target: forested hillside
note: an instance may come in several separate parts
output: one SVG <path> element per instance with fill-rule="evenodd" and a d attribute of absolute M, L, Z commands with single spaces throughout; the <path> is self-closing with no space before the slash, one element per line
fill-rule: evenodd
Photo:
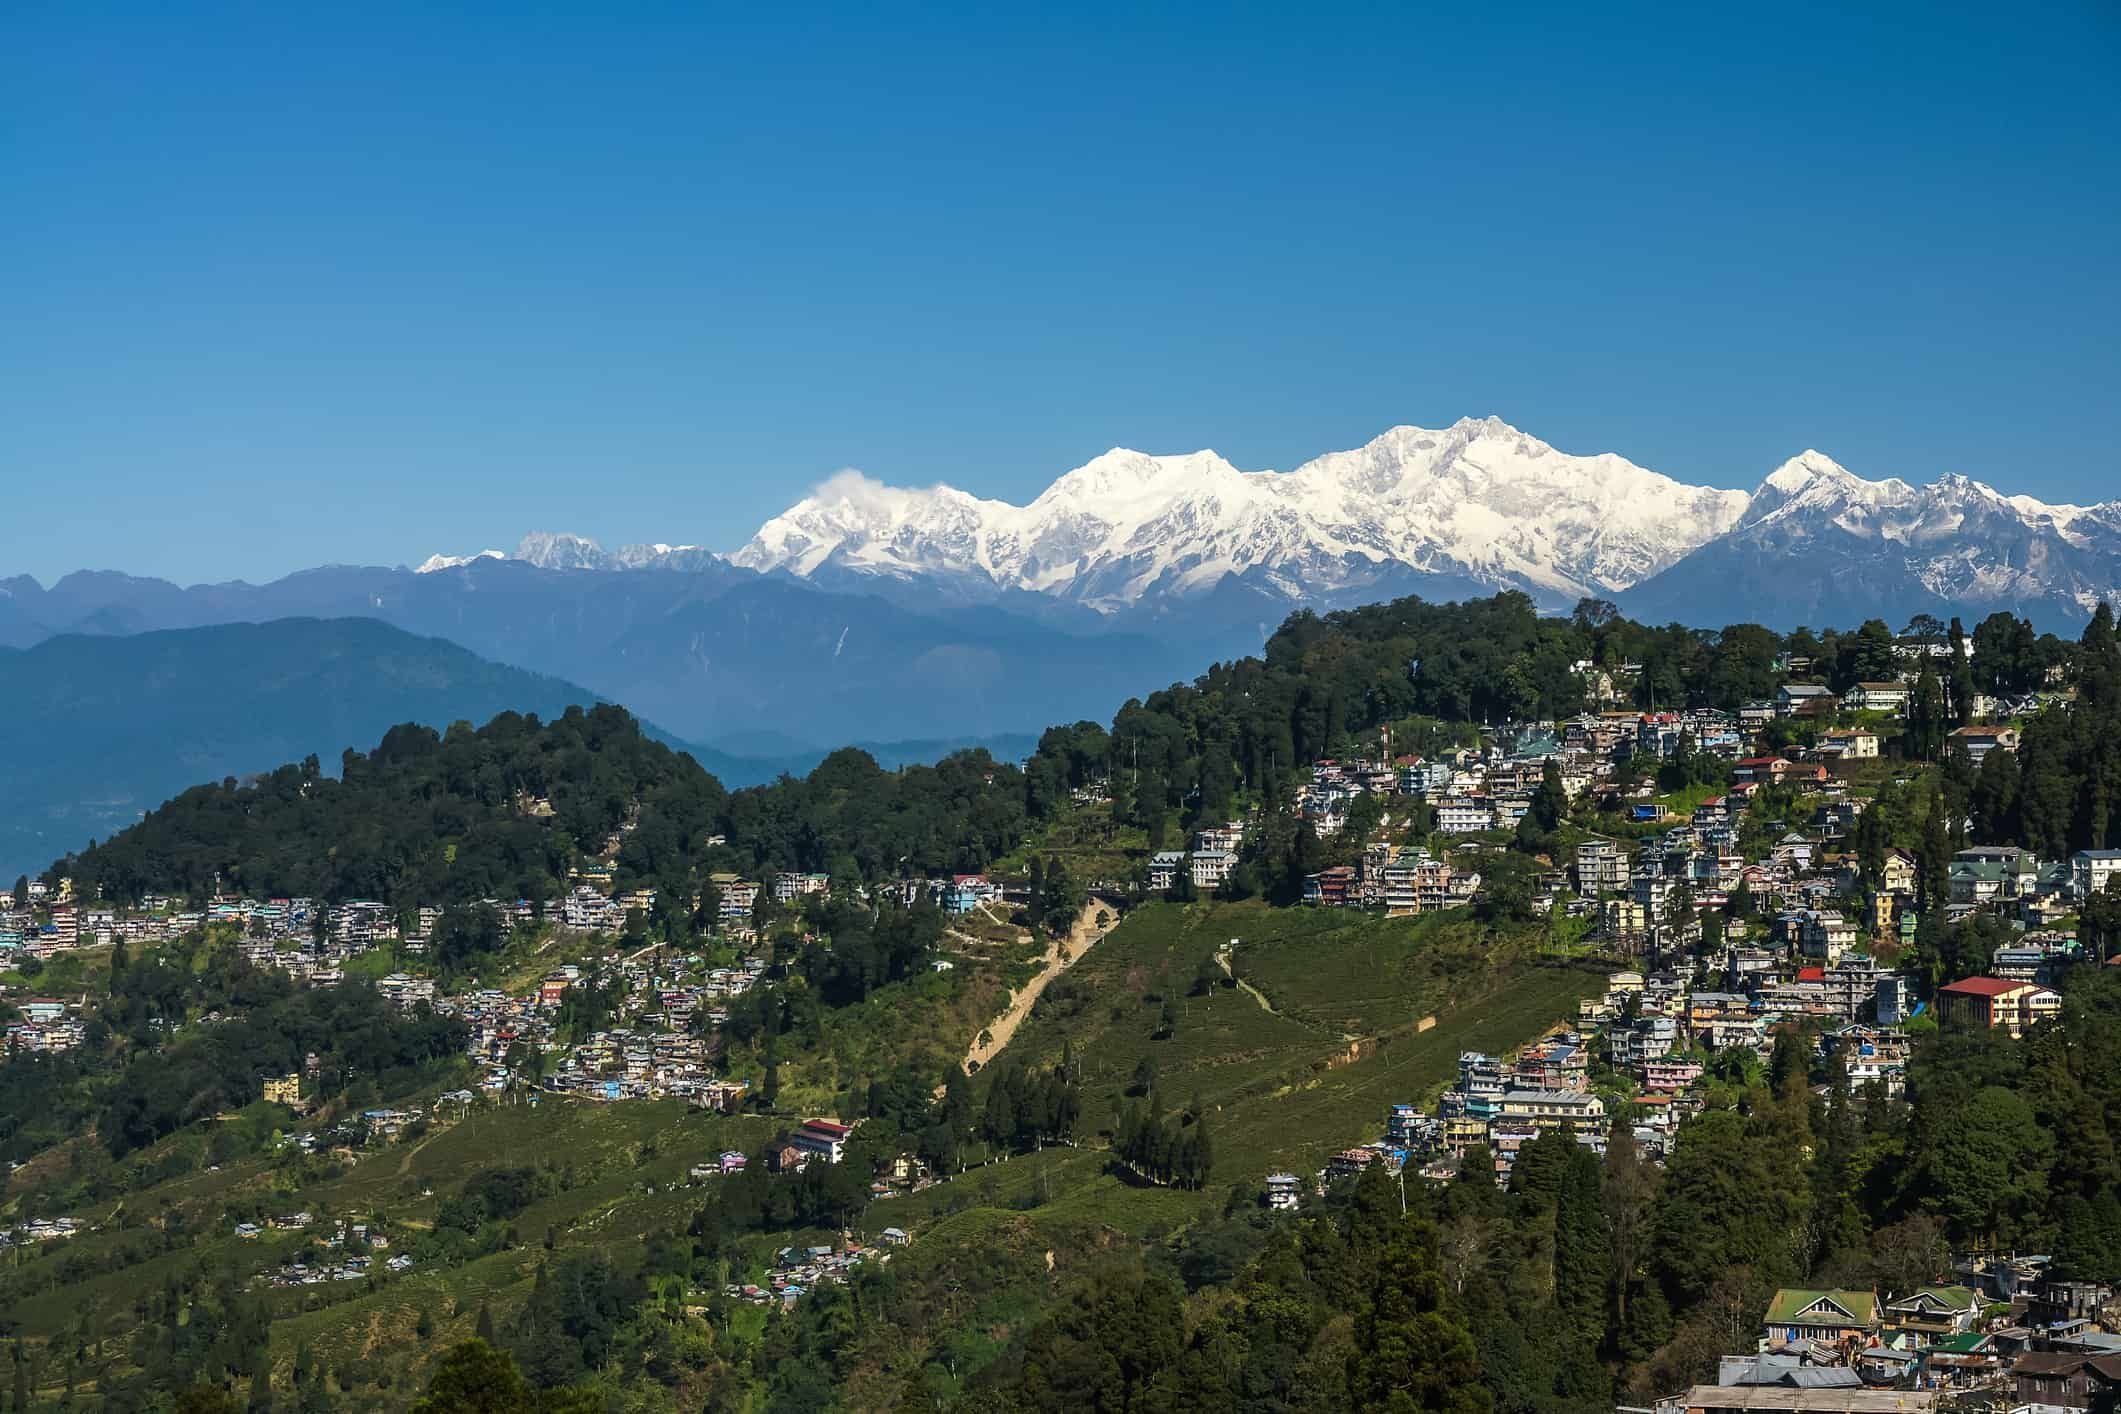
<path fill-rule="evenodd" d="M 370 744 L 396 722 L 484 720 L 505 709 L 554 716 L 571 704 L 591 705 L 597 694 L 569 682 L 492 663 L 450 642 L 415 636 L 371 620 L 294 619 L 113 637 L 75 634 L 51 639 L 25 651 L 0 647 L 0 794 L 9 804 L 0 824 L 0 879 L 43 866 L 61 852 L 115 832 L 194 783 L 264 770 L 314 754 L 332 759 L 349 743 Z"/>
<path fill-rule="evenodd" d="M 1120 708 L 1109 728 L 1087 721 L 1048 730 L 1022 769 L 977 750 L 889 773 L 858 749 L 836 751 L 805 778 L 731 792 L 689 757 L 655 742 L 620 708 L 571 709 L 552 722 L 507 711 L 479 729 L 394 728 L 371 753 L 346 752 L 334 781 L 313 758 L 251 782 L 196 786 L 113 839 L 60 862 L 54 870 L 118 899 L 153 891 L 241 890 L 408 904 L 494 897 L 552 899 L 575 862 L 613 846 L 620 882 L 654 885 L 672 898 L 702 898 L 707 874 L 794 871 L 864 879 L 985 869 L 1065 810 L 1078 789 L 1109 790 L 1114 820 L 1143 829 L 1153 848 L 1173 829 L 1227 817 L 1239 796 L 1264 806 L 1251 882 L 1261 892 L 1284 891 L 1310 860 L 1284 793 L 1293 770 L 1387 724 L 1409 724 L 1400 749 L 1422 750 L 1428 726 L 1558 717 L 1598 705 L 1592 686 L 1604 676 L 1635 706 L 1739 706 L 1788 681 L 1792 656 L 1837 689 L 1895 673 L 1895 632 L 1883 624 L 1780 635 L 1750 624 L 1713 632 L 1640 626 L 1590 601 L 1569 619 L 1541 618 L 1522 594 L 1457 604 L 1405 600 L 1324 616 L 1295 614 L 1256 657 L 1237 660 Z M 2023 751 L 1989 756 L 1975 803 L 1994 842 L 2021 841 L 2051 856 L 2121 841 L 2121 640 L 2103 607 L 2073 644 L 1999 614 L 1974 628 L 1972 662 L 1925 670 L 1914 688 L 1906 746 L 1934 759 L 1975 692 L 2020 693 L 2054 682 L 2078 688 L 2076 709 L 2039 713 L 2027 725 Z"/>

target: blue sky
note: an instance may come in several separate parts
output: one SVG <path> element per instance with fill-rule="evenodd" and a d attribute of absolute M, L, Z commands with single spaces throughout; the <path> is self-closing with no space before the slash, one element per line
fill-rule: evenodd
<path fill-rule="evenodd" d="M 1784 457 L 1816 445 L 1867 476 L 1963 473 L 2056 500 L 2121 495 L 2121 10 L 2112 5 L 1773 7 L 1480 6 L 992 7 L 373 5 L 352 7 L 55 3 L 14 8 L 0 44 L 0 485 L 0 574 L 111 566 L 183 579 L 262 578 L 321 561 L 403 563 L 547 529 L 728 547 L 837 468 L 1021 499 L 1107 446 L 1219 450 L 1245 467 L 1285 467 L 1391 426 L 1497 413 L 1569 451 L 1613 450 L 1680 478 L 1749 487 Z"/>

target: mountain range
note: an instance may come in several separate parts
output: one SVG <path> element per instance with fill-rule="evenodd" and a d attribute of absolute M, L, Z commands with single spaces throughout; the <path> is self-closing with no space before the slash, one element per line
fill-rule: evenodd
<path fill-rule="evenodd" d="M 1926 487 L 1863 479 L 1814 450 L 1777 467 L 1752 493 L 1685 484 L 1611 454 L 1569 455 L 1490 416 L 1437 430 L 1397 426 L 1359 448 L 1318 457 L 1289 472 L 1242 472 L 1211 450 L 1164 458 L 1117 448 L 1062 476 L 1026 506 L 976 498 L 946 485 L 910 491 L 844 472 L 765 525 L 729 558 L 738 565 L 836 585 L 923 583 L 934 592 L 972 601 L 1031 592 L 1121 617 L 1159 615 L 1239 585 L 1286 605 L 1332 605 L 1412 591 L 1436 598 L 1515 587 L 1555 611 L 1585 596 L 1615 598 L 1635 616 L 1707 626 L 1752 619 L 1780 627 L 1880 615 L 1898 623 L 1919 611 L 2009 609 L 2056 626 L 2076 626 L 2100 599 L 2121 595 L 2121 500 L 2094 507 L 2050 505 L 1951 474 Z"/>
<path fill-rule="evenodd" d="M 1026 506 L 977 499 L 948 486 L 906 491 L 843 473 L 766 525 L 729 558 L 742 567 L 844 581 L 861 576 L 937 581 L 970 596 L 1014 590 L 1038 592 L 1111 614 L 1212 592 L 1229 579 L 1250 580 L 1291 602 L 1377 596 L 1379 582 L 1423 575 L 1455 584 L 1522 587 L 1550 605 L 1626 589 L 1730 528 L 1747 508 L 1744 493 L 1683 485 L 1615 455 L 1569 456 L 1491 417 L 1437 431 L 1399 426 L 1355 450 L 1324 455 L 1289 472 L 1243 472 L 1213 451 L 1161 457 L 1117 448 L 1064 475 Z"/>
<path fill-rule="evenodd" d="M 1950 474 L 1927 486 L 1863 479 L 1815 450 L 1791 459 L 1749 491 L 1685 484 L 1614 454 L 1571 455 L 1490 416 L 1436 430 L 1397 426 L 1354 450 L 1325 454 L 1286 472 L 1241 470 L 1213 451 L 1161 456 L 1115 448 L 1064 474 L 1023 506 L 940 485 L 909 490 L 846 471 L 826 481 L 725 556 L 679 536 L 609 551 L 581 535 L 533 533 L 508 552 L 434 553 L 416 568 L 327 566 L 266 583 L 178 584 L 109 571 L 71 573 L 48 588 L 28 576 L 0 581 L 0 646 L 28 647 L 58 634 L 110 635 L 299 617 L 364 617 L 458 644 L 483 658 L 576 683 L 687 740 L 715 745 L 767 731 L 791 761 L 848 741 L 956 740 L 1035 731 L 1054 721 L 1109 715 L 1112 705 L 1256 648 L 1293 608 L 1334 609 L 1411 594 L 1437 601 L 1519 589 L 1553 613 L 1586 596 L 1614 599 L 1635 618 L 1707 626 L 1753 620 L 1776 628 L 2009 609 L 2044 627 L 2073 633 L 2100 599 L 2121 596 L 2121 504 L 2054 506 Z"/>
<path fill-rule="evenodd" d="M 1711 625 L 1752 618 L 1777 625 L 1844 623 L 1880 616 L 1897 626 L 1918 613 L 1974 615 L 2007 608 L 2044 626 L 2074 633 L 2102 599 L 2121 604 L 2121 500 L 2088 507 L 2046 504 L 2028 496 L 2008 496 L 1963 475 L 1948 475 L 1920 488 L 1897 479 L 1866 481 L 1817 451 L 1807 451 L 1776 469 L 1750 498 L 1744 512 L 1726 532 L 1620 597 L 1635 617 Z"/>
<path fill-rule="evenodd" d="M 78 572 L 46 588 L 27 576 L 0 582 L 0 646 L 28 647 L 58 634 L 114 635 L 296 617 L 377 619 L 416 635 L 442 637 L 488 659 L 574 682 L 689 741 L 715 743 L 727 735 L 772 730 L 790 755 L 860 741 L 963 739 L 1038 730 L 1055 719 L 1109 714 L 1112 704 L 1170 682 L 1175 670 L 1169 646 L 1084 613 L 1073 630 L 987 604 L 908 606 L 870 593 L 836 592 L 783 575 L 761 575 L 706 556 L 690 568 L 552 569 L 532 558 L 478 557 L 442 570 L 325 566 L 260 585 L 237 582 L 190 586 L 109 572 Z M 579 548 L 554 537 L 538 544 L 579 559 Z"/>
<path fill-rule="evenodd" d="M 746 569 L 838 592 L 872 593 L 921 612 L 984 604 L 1075 632 L 1116 626 L 1240 651 L 1294 605 L 1334 608 L 1411 592 L 1436 600 L 1514 587 L 1556 612 L 1585 596 L 1615 598 L 1635 616 L 1707 626 L 1753 618 L 1777 627 L 1877 616 L 1899 623 L 1917 613 L 2013 610 L 2049 627 L 2072 628 L 2101 600 L 2121 595 L 2121 500 L 2088 507 L 2048 504 L 1951 473 L 1926 486 L 1864 479 L 1816 450 L 1791 458 L 1749 491 L 1685 484 L 1610 453 L 1574 456 L 1489 416 L 1437 430 L 1398 426 L 1356 449 L 1322 455 L 1288 472 L 1240 470 L 1214 451 L 1158 456 L 1117 447 L 1064 474 L 1023 506 L 948 487 L 896 488 L 849 470 L 827 480 L 723 558 L 694 545 L 636 544 L 611 553 L 576 535 L 528 536 L 508 558 L 552 569 Z M 435 555 L 422 570 L 456 569 L 472 557 Z"/>

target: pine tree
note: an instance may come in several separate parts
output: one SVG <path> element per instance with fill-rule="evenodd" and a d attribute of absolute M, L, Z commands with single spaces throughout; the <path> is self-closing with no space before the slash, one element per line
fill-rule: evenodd
<path fill-rule="evenodd" d="M 1907 755 L 1917 760 L 1933 760 L 1941 751 L 1946 733 L 1947 711 L 1943 690 L 1931 660 L 1925 657 L 1918 679 L 1909 695 L 1906 710 Z"/>
<path fill-rule="evenodd" d="M 1947 679 L 1953 725 L 1962 727 L 1970 724 L 1974 718 L 1973 701 L 1976 694 L 1972 664 L 1967 649 L 1966 636 L 1960 619 L 1955 615 L 1950 622 L 1951 659 Z"/>
<path fill-rule="evenodd" d="M 1934 914 L 1941 918 L 1943 910 L 1949 899 L 1949 847 L 1940 809 L 1932 809 L 1926 814 L 1918 853 L 1919 877 L 1919 905 L 1925 915 Z"/>
<path fill-rule="evenodd" d="M 1606 1302 L 1611 1283 L 1610 1249 L 1605 1226 L 1599 1162 L 1586 1146 L 1572 1142 L 1560 1178 L 1555 1215 L 1554 1286 L 1556 1304 L 1571 1343 L 1578 1348 L 1578 1358 L 1591 1359 L 1603 1336 Z"/>
<path fill-rule="evenodd" d="M 1396 1220 L 1377 1258 L 1375 1279 L 1369 1284 L 1356 1322 L 1347 1375 L 1354 1407 L 1397 1414 L 1439 1410 L 1442 1414 L 1485 1414 L 1492 1402 L 1481 1381 L 1479 1355 L 1469 1329 L 1451 1302 L 1428 1230 Z"/>
<path fill-rule="evenodd" d="M 1568 800 L 1557 761 L 1552 757 L 1548 757 L 1542 769 L 1541 782 L 1531 802 L 1530 817 L 1536 820 L 1540 831 L 1550 834 L 1559 828 L 1567 813 Z"/>

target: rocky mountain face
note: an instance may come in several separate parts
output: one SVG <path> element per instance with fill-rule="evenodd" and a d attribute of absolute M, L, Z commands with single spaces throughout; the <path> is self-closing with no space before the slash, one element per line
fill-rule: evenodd
<path fill-rule="evenodd" d="M 2121 601 L 2121 501 L 2088 507 L 2047 504 L 2026 496 L 2008 496 L 1963 475 L 1948 475 L 1920 488 L 1898 479 L 1866 481 L 1817 451 L 1808 451 L 1776 468 L 1754 493 L 1743 516 L 1723 534 L 1621 597 L 1623 607 L 1639 617 L 1713 625 L 1747 618 L 1776 625 L 1841 623 L 1877 616 L 1897 624 L 1919 612 L 1975 616 L 2006 608 L 2048 627 L 2074 630 L 2103 599 Z"/>

